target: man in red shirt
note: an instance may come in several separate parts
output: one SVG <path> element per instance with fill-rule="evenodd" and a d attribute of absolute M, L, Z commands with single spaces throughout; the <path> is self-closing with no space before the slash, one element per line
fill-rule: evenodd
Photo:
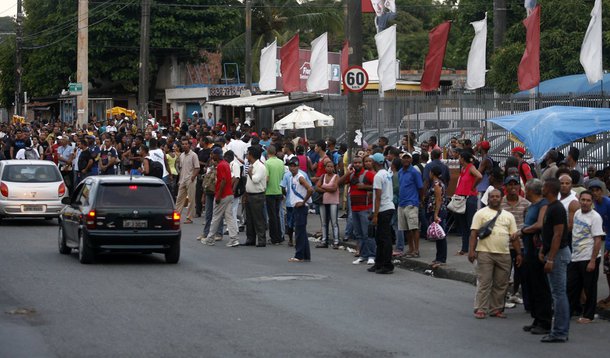
<path fill-rule="evenodd" d="M 512 155 L 519 160 L 519 164 L 518 168 L 521 179 L 524 184 L 528 181 L 533 178 L 530 165 L 526 162 L 523 158 L 526 152 L 523 147 L 515 147 L 512 151 Z"/>
<path fill-rule="evenodd" d="M 340 179 L 340 183 L 345 183 L 350 185 L 349 193 L 350 197 L 353 227 L 353 234 L 355 239 L 359 241 L 360 253 L 360 257 L 353 262 L 353 264 L 358 264 L 366 262 L 369 265 L 375 265 L 376 246 L 374 238 L 368 235 L 369 218 L 372 208 L 372 192 L 375 173 L 371 171 L 368 171 L 363 168 L 363 161 L 361 157 L 354 157 L 350 170 Z"/>
<path fill-rule="evenodd" d="M 213 215 L 208 236 L 205 240 L 200 240 L 204 245 L 215 246 L 215 239 L 214 237 L 223 218 L 228 228 L 230 240 L 227 244 L 228 247 L 236 247 L 240 245 L 237 237 L 238 233 L 236 218 L 233 214 L 232 206 L 233 200 L 232 178 L 229 163 L 224 160 L 223 155 L 223 150 L 219 147 L 214 147 L 211 153 L 211 159 L 217 163 Z"/>

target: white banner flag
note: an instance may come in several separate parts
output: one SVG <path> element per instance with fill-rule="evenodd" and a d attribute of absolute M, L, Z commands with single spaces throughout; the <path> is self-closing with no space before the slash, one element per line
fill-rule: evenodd
<path fill-rule="evenodd" d="M 602 0 L 596 0 L 593 8 L 591 12 L 591 19 L 582 44 L 580 55 L 580 61 L 585 71 L 589 83 L 591 84 L 595 83 L 603 78 L 602 47 Z"/>
<path fill-rule="evenodd" d="M 276 90 L 277 57 L 277 38 L 273 43 L 261 50 L 260 65 L 260 74 L 259 87 L 262 92 Z"/>
<path fill-rule="evenodd" d="M 467 75 L 466 88 L 470 90 L 480 88 L 485 86 L 486 60 L 487 23 L 487 13 L 484 19 L 479 21 L 473 22 L 470 24 L 474 27 L 475 35 L 472 42 L 468 58 L 467 69 Z"/>
<path fill-rule="evenodd" d="M 307 92 L 314 92 L 326 90 L 329 88 L 329 76 L 328 53 L 328 38 L 327 33 L 326 32 L 311 42 L 311 48 L 312 46 L 310 62 L 311 72 L 309 77 L 307 80 Z"/>
<path fill-rule="evenodd" d="M 396 25 L 394 25 L 375 35 L 375 39 L 379 60 L 378 69 L 377 69 L 380 87 L 383 92 L 397 88 L 396 87 L 397 76 L 396 61 Z"/>

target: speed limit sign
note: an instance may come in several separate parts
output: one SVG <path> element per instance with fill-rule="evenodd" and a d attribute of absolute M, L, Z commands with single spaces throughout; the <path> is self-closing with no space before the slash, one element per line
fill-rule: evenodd
<path fill-rule="evenodd" d="M 369 79 L 366 71 L 360 66 L 351 66 L 344 72 L 343 79 L 343 83 L 345 90 L 352 92 L 361 92 L 367 87 Z"/>

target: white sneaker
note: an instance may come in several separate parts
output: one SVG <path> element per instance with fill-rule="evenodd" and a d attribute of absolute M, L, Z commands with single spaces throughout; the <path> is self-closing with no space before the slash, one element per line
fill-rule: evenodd
<path fill-rule="evenodd" d="M 509 302 L 507 301 L 504 306 L 505 308 L 510 309 L 515 307 L 516 305 L 515 303 Z"/>
<path fill-rule="evenodd" d="M 198 241 L 204 240 L 206 238 L 202 235 L 200 235 L 195 239 Z"/>
<path fill-rule="evenodd" d="M 513 295 L 508 298 L 508 302 L 511 302 L 517 304 L 523 304 L 523 299 L 521 298 L 517 295 Z"/>
<path fill-rule="evenodd" d="M 366 261 L 365 260 L 364 258 L 358 258 L 352 262 L 352 264 L 357 265 L 362 263 Z"/>
<path fill-rule="evenodd" d="M 201 242 L 202 244 L 210 246 L 214 246 L 215 245 L 215 241 L 214 238 L 210 238 L 203 240 L 202 238 Z"/>
<path fill-rule="evenodd" d="M 239 240 L 237 238 L 233 238 L 225 245 L 228 247 L 238 247 L 240 244 Z"/>
<path fill-rule="evenodd" d="M 217 241 L 221 241 L 223 240 L 223 236 L 219 235 L 215 235 L 214 240 Z"/>
<path fill-rule="evenodd" d="M 367 262 L 367 265 L 374 265 L 375 263 L 375 259 L 373 258 L 369 258 Z"/>

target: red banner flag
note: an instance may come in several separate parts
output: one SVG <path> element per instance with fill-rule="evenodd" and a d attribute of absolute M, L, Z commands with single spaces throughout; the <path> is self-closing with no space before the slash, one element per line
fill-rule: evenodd
<path fill-rule="evenodd" d="M 299 34 L 297 33 L 293 38 L 283 45 L 280 51 L 281 66 L 280 67 L 283 84 L 283 89 L 284 93 L 288 93 L 298 91 L 300 87 L 299 62 Z"/>
<path fill-rule="evenodd" d="M 373 13 L 375 12 L 371 2 L 371 0 L 361 0 L 361 3 L 362 13 Z"/>
<path fill-rule="evenodd" d="M 520 90 L 527 90 L 539 85 L 540 81 L 540 5 L 537 5 L 528 17 L 522 22 L 526 28 L 526 48 L 518 68 L 518 84 Z"/>
<path fill-rule="evenodd" d="M 423 92 L 433 91 L 439 88 L 443 61 L 444 59 L 449 33 L 451 26 L 451 22 L 447 21 L 437 26 L 429 32 L 429 50 L 425 60 L 424 71 L 422 77 L 420 86 Z"/>

